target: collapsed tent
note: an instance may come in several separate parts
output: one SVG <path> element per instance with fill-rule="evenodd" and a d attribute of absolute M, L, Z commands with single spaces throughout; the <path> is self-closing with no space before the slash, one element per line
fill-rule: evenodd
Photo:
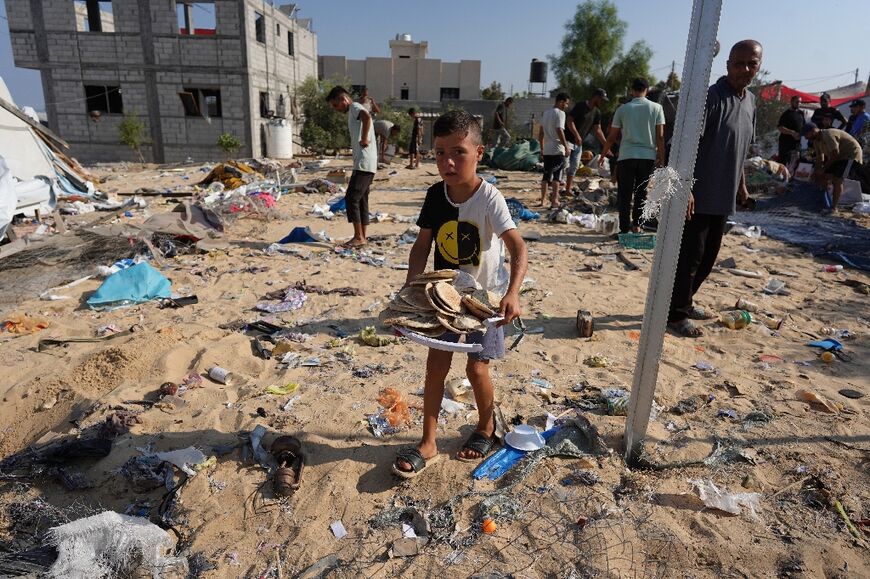
<path fill-rule="evenodd" d="M 755 211 L 740 212 L 732 216 L 733 220 L 743 224 L 760 226 L 767 236 L 808 250 L 815 256 L 834 260 L 870 272 L 870 230 L 857 224 L 854 220 L 833 217 L 820 219 L 819 213 L 824 207 L 824 195 L 814 184 L 793 182 L 793 189 L 783 195 L 759 200 Z"/>
<path fill-rule="evenodd" d="M 8 169 L 8 175 L 0 179 L 0 241 L 4 236 L 13 215 L 18 214 L 34 215 L 37 210 L 48 214 L 54 209 L 58 197 L 67 194 L 93 196 L 97 193 L 83 170 L 56 149 L 52 151 L 47 135 L 51 134 L 58 144 L 68 146 L 61 140 L 33 121 L 17 108 L 5 83 L 0 76 L 0 167 L 0 176 L 4 173 L 4 168 Z"/>

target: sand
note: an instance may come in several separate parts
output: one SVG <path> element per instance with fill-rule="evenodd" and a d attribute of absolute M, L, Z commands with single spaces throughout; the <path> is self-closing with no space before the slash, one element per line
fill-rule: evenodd
<path fill-rule="evenodd" d="M 718 312 L 747 297 L 787 320 L 777 333 L 758 322 L 739 332 L 705 321 L 700 340 L 666 336 L 655 401 L 663 409 L 649 426 L 648 457 L 658 465 L 696 463 L 676 468 L 628 468 L 622 458 L 625 417 L 605 415 L 601 406 L 584 412 L 612 451 L 595 459 L 549 458 L 506 492 L 520 508 L 495 513 L 496 533 L 480 535 L 480 492 L 504 488 L 509 481 L 471 481 L 472 466 L 453 457 L 477 421 L 473 408 L 443 417 L 438 440 L 443 459 L 410 482 L 399 481 L 389 470 L 397 449 L 418 440 L 426 350 L 404 341 L 374 349 L 355 339 L 401 286 L 406 272 L 344 258 L 327 247 L 302 247 L 306 256 L 265 254 L 262 249 L 298 225 L 326 231 L 334 240 L 349 239 L 353 229 L 340 216 L 329 222 L 306 213 L 329 195 L 285 194 L 271 219 L 238 218 L 226 232 L 230 250 L 168 259 L 163 271 L 178 294 L 197 294 L 200 303 L 178 309 L 159 309 L 154 302 L 97 314 L 83 300 L 101 284 L 97 278 L 62 292 L 73 299 L 42 302 L 24 270 L 15 274 L 29 290 L 1 312 L 38 315 L 50 320 L 50 328 L 22 337 L 0 332 L 1 456 L 98 424 L 118 408 L 136 411 L 139 423 L 115 440 L 110 456 L 74 466 L 93 482 L 93 488 L 69 492 L 52 479 L 0 483 L 2 508 L 38 497 L 61 508 L 74 503 L 124 512 L 132 504 L 155 516 L 165 491 L 137 492 L 117 470 L 141 449 L 168 450 L 196 446 L 211 457 L 216 446 L 239 445 L 182 487 L 174 521 L 188 554 L 200 553 L 215 567 L 202 577 L 290 577 L 332 553 L 342 562 L 330 577 L 463 577 L 494 572 L 521 577 L 860 577 L 870 573 L 866 539 L 852 538 L 831 503 L 838 499 L 854 522 L 870 519 L 868 398 L 850 400 L 837 392 L 844 387 L 869 392 L 868 297 L 839 282 L 848 278 L 870 281 L 855 269 L 829 274 L 806 252 L 770 239 L 727 235 L 719 258 L 733 257 L 739 269 L 761 271 L 759 280 L 715 270 L 697 297 L 700 305 Z M 529 244 L 529 279 L 521 298 L 526 326 L 544 331 L 527 335 L 517 350 L 491 367 L 502 412 L 542 428 L 547 412 L 557 415 L 608 387 L 630 388 L 653 252 L 625 252 L 640 269 L 632 270 L 608 253 L 614 245 L 603 235 L 577 226 L 542 222 L 522 225 L 521 231 L 538 231 L 542 238 Z M 310 295 L 301 310 L 265 317 L 311 336 L 292 347 L 305 358 L 318 356 L 321 366 L 280 370 L 277 361 L 256 358 L 247 335 L 217 327 L 233 320 L 264 317 L 251 309 L 269 292 L 303 281 L 329 288 L 354 285 L 363 296 Z M 252 461 L 244 435 L 260 423 L 269 429 L 268 442 L 281 433 L 301 438 L 308 457 L 301 487 L 291 498 L 276 499 L 264 470 Z M 453 498 L 456 531 L 421 548 L 418 556 L 388 559 L 387 548 L 403 535 L 400 525 L 372 528 L 371 520 L 397 503 L 435 509 Z M 394 176 L 381 172 L 373 187 L 372 209 L 413 217 L 438 173 L 431 160 L 411 171 L 394 162 Z M 107 178 L 102 188 L 127 193 L 140 186 L 183 187 L 203 176 L 197 165 L 160 177 L 163 168 L 103 165 L 91 169 Z M 377 394 L 384 387 L 397 388 L 411 407 L 412 426 L 378 439 L 367 428 L 366 415 L 378 412 Z M 707 479 L 732 492 L 760 492 L 759 513 L 734 515 L 703 507 L 690 481 Z M 190 372 L 204 373 L 215 364 L 232 371 L 238 382 L 227 386 L 210 380 L 165 404 L 143 405 L 135 401 L 155 401 L 162 382 L 179 382 Z M 409 223 L 373 223 L 371 251 L 393 264 L 406 263 L 410 246 L 396 243 Z M 806 342 L 825 328 L 848 329 L 853 338 L 843 341 L 853 361 L 822 362 Z M 539 175 L 497 171 L 499 189 L 535 208 Z M 88 336 L 109 323 L 135 333 L 101 343 L 77 343 L 36 352 L 39 338 Z M 698 464 L 718 443 L 740 446 L 742 454 L 711 465 Z M 596 319 L 593 338 L 578 339 L 574 322 L 578 309 L 590 310 Z M 811 390 L 843 408 L 832 414 L 798 399 L 798 389 Z M 764 296 L 760 290 L 773 273 L 787 282 L 788 295 Z M 693 394 L 704 398 L 698 410 L 682 416 L 666 410 Z M 149 208 L 133 212 L 132 223 L 175 204 L 149 197 Z M 345 158 L 299 175 L 302 182 L 350 164 Z M 280 397 L 264 393 L 267 386 L 299 383 L 297 392 Z M 595 473 L 599 481 L 589 487 L 570 478 L 577 468 Z M 4 515 L 5 538 L 25 545 L 10 516 Z M 746 424 L 742 418 L 756 409 L 769 413 L 771 422 Z M 369 378 L 355 378 L 352 371 L 368 364 L 383 366 Z M 597 354 L 608 358 L 607 368 L 589 368 L 582 361 Z M 336 540 L 329 523 L 341 520 L 349 535 Z M 336 334 L 351 336 L 337 348 L 326 347 Z M 553 387 L 542 393 L 531 378 L 546 379 Z M 456 359 L 450 377 L 463 375 L 462 359 Z M 97 217 L 70 218 L 70 228 Z"/>

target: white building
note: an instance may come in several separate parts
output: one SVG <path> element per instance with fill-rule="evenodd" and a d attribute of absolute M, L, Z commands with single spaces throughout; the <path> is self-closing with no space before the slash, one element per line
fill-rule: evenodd
<path fill-rule="evenodd" d="M 365 85 L 372 96 L 378 100 L 390 98 L 420 102 L 434 102 L 448 100 L 474 100 L 480 98 L 480 80 L 481 62 L 477 60 L 462 60 L 458 62 L 444 62 L 439 59 L 427 58 L 428 45 L 426 41 L 414 42 L 409 34 L 397 34 L 395 39 L 389 42 L 390 57 L 368 57 L 363 60 L 355 60 L 340 56 L 319 56 L 319 79 L 340 78 L 349 78 L 353 89 L 358 90 Z"/>

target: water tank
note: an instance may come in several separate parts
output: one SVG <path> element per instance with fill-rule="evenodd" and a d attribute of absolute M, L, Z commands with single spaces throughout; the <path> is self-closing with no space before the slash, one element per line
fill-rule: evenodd
<path fill-rule="evenodd" d="M 412 35 L 408 33 L 405 33 L 401 35 L 401 38 L 403 41 L 410 42 L 412 41 Z"/>
<path fill-rule="evenodd" d="M 532 59 L 531 65 L 529 82 L 534 83 L 547 83 L 548 66 L 547 62 L 536 59 Z"/>
<path fill-rule="evenodd" d="M 289 159 L 293 157 L 293 134 L 291 121 L 284 119 L 274 119 L 265 125 L 267 154 L 269 158 L 280 159 Z"/>

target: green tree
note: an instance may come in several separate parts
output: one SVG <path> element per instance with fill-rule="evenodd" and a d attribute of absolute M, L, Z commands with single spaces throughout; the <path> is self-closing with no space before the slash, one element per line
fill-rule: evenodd
<path fill-rule="evenodd" d="M 482 89 L 481 92 L 481 98 L 485 100 L 490 100 L 503 101 L 505 98 L 505 94 L 500 83 L 495 81 L 493 81 L 489 86 Z"/>
<path fill-rule="evenodd" d="M 126 145 L 138 155 L 141 163 L 145 163 L 141 150 L 141 146 L 150 142 L 146 135 L 146 126 L 134 110 L 125 114 L 123 119 L 118 126 L 119 140 Z"/>
<path fill-rule="evenodd" d="M 339 84 L 350 90 L 349 80 L 336 78 L 320 81 L 313 77 L 308 77 L 297 90 L 297 95 L 301 104 L 304 121 L 300 134 L 303 146 L 321 154 L 329 150 L 335 150 L 350 147 L 346 115 L 340 114 L 333 110 L 325 98 L 331 89 Z"/>
<path fill-rule="evenodd" d="M 766 99 L 761 97 L 762 90 L 766 87 L 781 81 L 770 81 L 770 73 L 766 70 L 760 69 L 748 88 L 756 96 L 756 141 L 766 150 L 773 150 L 774 145 L 778 138 L 777 124 L 782 113 L 789 104 L 773 99 Z"/>
<path fill-rule="evenodd" d="M 578 5 L 574 17 L 565 25 L 566 33 L 562 40 L 560 56 L 549 56 L 558 85 L 576 99 L 586 99 L 596 87 L 604 88 L 612 97 L 627 94 L 632 78 L 644 76 L 654 85 L 654 79 L 650 78 L 649 63 L 653 53 L 650 47 L 643 41 L 635 42 L 627 51 L 623 52 L 623 43 L 627 28 L 627 23 L 619 19 L 616 6 L 609 0 L 588 0 Z M 619 101 L 613 97 L 606 106 L 608 110 L 614 110 Z"/>
<path fill-rule="evenodd" d="M 660 81 L 656 83 L 655 88 L 659 90 L 679 91 L 681 86 L 681 81 L 678 75 L 674 72 L 670 72 L 666 80 Z"/>

